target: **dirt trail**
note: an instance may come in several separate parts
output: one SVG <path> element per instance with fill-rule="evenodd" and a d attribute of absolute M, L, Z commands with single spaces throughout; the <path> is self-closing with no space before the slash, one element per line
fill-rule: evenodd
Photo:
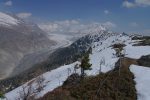
<path fill-rule="evenodd" d="M 121 68 L 125 69 L 123 68 L 128 69 L 129 69 L 130 65 L 135 64 L 133 65 L 138 65 L 137 60 L 138 59 L 127 58 L 129 57 L 123 57 L 125 58 L 121 58 L 121 62 L 118 63 L 121 63 Z M 120 60 L 119 59 L 119 61 L 120 61 Z"/>

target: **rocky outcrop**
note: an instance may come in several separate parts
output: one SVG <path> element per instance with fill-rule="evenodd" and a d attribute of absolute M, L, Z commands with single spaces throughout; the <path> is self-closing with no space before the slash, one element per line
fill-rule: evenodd
<path fill-rule="evenodd" d="M 147 56 L 143 56 L 139 59 L 138 60 L 138 64 L 141 66 L 145 66 L 150 67 L 150 55 L 145 55 Z"/>

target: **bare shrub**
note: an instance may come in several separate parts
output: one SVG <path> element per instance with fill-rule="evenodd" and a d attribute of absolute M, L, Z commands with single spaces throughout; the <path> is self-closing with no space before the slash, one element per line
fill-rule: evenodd
<path fill-rule="evenodd" d="M 43 90 L 44 86 L 44 82 L 45 78 L 44 79 L 43 75 L 41 75 L 36 78 L 37 88 L 37 90 L 36 88 L 37 92 L 41 92 Z"/>
<path fill-rule="evenodd" d="M 38 95 L 36 94 L 42 91 L 44 87 L 44 83 L 43 83 L 45 79 L 44 79 L 43 75 L 38 76 L 35 80 L 33 80 L 26 85 L 24 85 L 23 84 L 22 89 L 23 90 L 19 91 L 19 98 L 16 100 L 35 100 L 35 96 Z"/>
<path fill-rule="evenodd" d="M 32 85 L 28 85 L 30 86 L 22 86 L 22 89 L 19 93 L 19 98 L 16 100 L 34 100 L 35 94 L 34 93 L 34 89 Z"/>

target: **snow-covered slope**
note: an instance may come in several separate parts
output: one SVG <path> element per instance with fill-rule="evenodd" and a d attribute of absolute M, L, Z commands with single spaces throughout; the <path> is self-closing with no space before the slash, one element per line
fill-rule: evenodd
<path fill-rule="evenodd" d="M 0 12 L 0 25 L 10 26 L 11 25 L 18 25 L 18 23 L 21 22 L 17 19 L 16 19 L 9 15 L 4 13 Z"/>
<path fill-rule="evenodd" d="M 78 44 L 79 47 L 82 47 L 83 44 L 88 47 L 92 47 L 92 53 L 90 56 L 90 62 L 92 65 L 92 70 L 90 70 L 86 71 L 87 75 L 97 75 L 99 72 L 99 65 L 101 60 L 104 59 L 105 61 L 106 62 L 102 64 L 101 71 L 104 72 L 104 73 L 109 71 L 114 68 L 115 63 L 118 61 L 118 58 L 114 55 L 115 53 L 114 49 L 111 46 L 116 43 L 122 43 L 126 44 L 125 51 L 126 57 L 137 58 L 142 57 L 140 56 L 150 54 L 150 46 L 142 46 L 144 47 L 138 46 L 140 47 L 132 46 L 132 44 L 136 41 L 131 40 L 131 36 L 130 38 L 129 36 L 124 34 L 120 34 L 109 32 L 107 32 L 103 30 L 101 32 L 101 30 L 91 34 L 87 35 L 79 40 L 80 41 L 74 43 L 77 44 Z M 51 91 L 59 86 L 63 84 L 63 82 L 67 79 L 68 75 L 72 74 L 74 71 L 74 66 L 77 64 L 79 64 L 79 62 L 75 62 L 75 63 L 67 65 L 61 66 L 58 68 L 43 74 L 43 75 L 45 79 L 44 83 L 43 83 L 45 86 L 43 90 L 37 94 L 36 93 L 36 97 L 40 97 L 47 93 L 47 92 Z M 9 100 L 15 100 L 15 98 L 19 98 L 19 91 L 23 90 L 22 89 L 22 86 L 10 92 L 5 95 Z M 33 81 L 37 79 L 33 79 L 32 82 L 34 89 L 36 89 L 36 81 Z M 80 69 L 79 68 L 76 72 L 80 74 Z M 29 83 L 26 83 L 25 86 Z M 146 52 L 143 51 L 146 50 Z M 84 39 L 84 43 L 83 41 Z M 86 40 L 86 44 L 85 42 Z"/>
<path fill-rule="evenodd" d="M 70 74 L 73 73 L 74 65 L 80 62 L 75 62 L 75 63 L 68 65 L 61 66 L 61 67 L 55 70 L 53 70 L 43 74 L 44 79 L 45 79 L 43 83 L 45 85 L 46 85 L 43 90 L 44 91 L 41 91 L 38 95 L 37 93 L 37 97 L 43 96 L 45 94 L 49 91 L 51 91 L 57 87 L 62 85 L 63 84 L 63 80 L 64 81 L 67 79 L 68 75 L 68 69 L 70 69 Z M 16 89 L 10 92 L 5 95 L 8 99 L 9 100 L 16 100 L 14 99 L 19 98 L 20 95 L 19 92 L 22 91 L 22 86 L 21 86 Z M 34 79 L 30 81 L 23 85 L 26 86 L 27 86 L 27 84 L 33 81 L 33 83 L 32 83 L 34 88 L 36 89 L 37 83 L 36 85 L 36 81 L 35 83 L 36 79 Z"/>
<path fill-rule="evenodd" d="M 150 80 L 149 75 L 150 77 L 150 68 L 142 66 L 131 65 L 130 68 L 131 72 L 133 72 L 135 76 L 135 79 L 134 79 L 136 83 L 137 96 L 138 98 L 136 99 L 141 100 L 150 100 L 150 90 L 149 86 Z"/>

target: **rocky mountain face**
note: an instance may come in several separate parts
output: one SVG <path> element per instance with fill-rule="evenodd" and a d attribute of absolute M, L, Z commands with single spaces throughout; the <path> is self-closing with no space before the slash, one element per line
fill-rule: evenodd
<path fill-rule="evenodd" d="M 49 48 L 53 45 L 55 44 L 55 42 L 51 40 L 48 39 L 45 32 L 42 31 L 37 25 L 27 22 L 24 21 L 15 16 L 7 14 L 0 12 L 0 79 L 2 79 L 8 77 L 9 77 L 10 74 L 13 73 L 14 68 L 18 65 L 19 61 L 27 54 L 33 53 L 35 52 Z"/>

